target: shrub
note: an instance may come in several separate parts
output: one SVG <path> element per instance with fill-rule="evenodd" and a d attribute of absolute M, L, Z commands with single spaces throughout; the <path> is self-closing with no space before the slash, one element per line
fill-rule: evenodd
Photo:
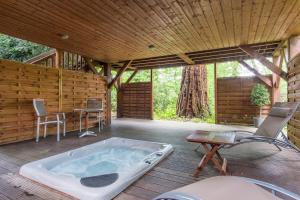
<path fill-rule="evenodd" d="M 259 106 L 260 110 L 260 115 L 261 117 L 262 106 L 264 106 L 270 103 L 270 95 L 268 90 L 264 85 L 260 84 L 256 84 L 252 90 L 251 93 L 251 101 L 253 105 Z"/>

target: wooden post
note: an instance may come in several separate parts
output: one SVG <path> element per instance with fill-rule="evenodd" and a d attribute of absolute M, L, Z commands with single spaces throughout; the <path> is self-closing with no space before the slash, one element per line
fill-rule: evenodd
<path fill-rule="evenodd" d="M 153 106 L 153 72 L 151 68 L 150 72 L 150 76 L 151 88 L 151 99 L 150 110 L 151 114 L 150 119 L 153 120 L 154 119 Z"/>
<path fill-rule="evenodd" d="M 107 116 L 106 114 L 107 120 L 107 125 L 110 125 L 111 123 L 111 89 L 107 87 L 107 93 L 106 97 L 107 107 Z M 111 72 L 111 64 L 107 63 L 105 63 L 104 66 L 104 76 L 106 76 L 107 82 L 107 86 L 111 81 L 112 77 Z"/>
<path fill-rule="evenodd" d="M 59 68 L 62 67 L 61 64 L 61 57 L 62 53 L 61 50 L 57 49 L 56 48 L 55 59 L 55 68 Z"/>
<path fill-rule="evenodd" d="M 294 57 L 300 53 L 300 35 L 296 36 L 293 36 L 289 38 L 288 43 L 288 61 L 292 60 Z"/>
<path fill-rule="evenodd" d="M 280 83 L 280 78 L 277 74 L 273 73 L 272 76 L 272 87 L 271 102 L 273 105 L 276 101 L 277 103 L 280 99 L 280 91 L 279 87 Z M 279 56 L 273 57 L 273 63 L 277 66 L 282 67 L 283 56 L 281 55 L 277 55 Z"/>
<path fill-rule="evenodd" d="M 215 105 L 215 124 L 219 123 L 218 122 L 217 107 L 217 102 L 218 104 L 217 97 L 217 63 L 214 63 L 214 89 Z"/>
<path fill-rule="evenodd" d="M 59 112 L 62 112 L 62 102 L 63 100 L 62 95 L 63 97 L 62 91 L 63 91 L 62 87 L 63 87 L 62 83 L 63 79 L 62 81 L 63 77 L 63 69 L 61 68 L 57 69 L 59 70 L 59 77 L 58 75 L 59 79 L 59 88 L 58 86 L 59 90 L 59 100 L 58 98 L 59 106 Z"/>

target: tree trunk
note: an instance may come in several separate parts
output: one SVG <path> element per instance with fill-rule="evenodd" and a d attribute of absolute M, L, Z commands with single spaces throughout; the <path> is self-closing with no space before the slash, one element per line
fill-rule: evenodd
<path fill-rule="evenodd" d="M 207 76 L 206 69 L 205 65 L 198 65 L 194 66 L 188 66 L 183 69 L 182 75 L 181 88 L 179 96 L 177 103 L 177 115 L 181 117 L 191 118 L 196 117 L 202 118 L 206 116 L 204 115 L 210 114 L 208 102 L 207 83 Z"/>

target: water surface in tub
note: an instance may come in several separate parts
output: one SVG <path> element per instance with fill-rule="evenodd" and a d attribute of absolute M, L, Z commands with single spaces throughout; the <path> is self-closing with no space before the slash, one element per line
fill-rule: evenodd
<path fill-rule="evenodd" d="M 138 164 L 144 162 L 145 157 L 153 152 L 146 150 L 137 148 L 133 148 L 118 146 L 108 146 L 107 148 L 103 148 L 96 151 L 85 150 L 86 155 L 76 158 L 76 154 L 73 155 L 71 152 L 69 156 L 74 158 L 69 160 L 63 161 L 59 164 L 47 169 L 52 173 L 58 175 L 62 175 L 73 176 L 78 178 L 94 176 L 113 173 L 121 173 L 131 169 L 138 166 Z"/>

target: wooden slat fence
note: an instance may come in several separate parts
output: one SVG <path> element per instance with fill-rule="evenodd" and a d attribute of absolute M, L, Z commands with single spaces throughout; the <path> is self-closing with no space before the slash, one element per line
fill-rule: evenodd
<path fill-rule="evenodd" d="M 104 103 L 105 117 L 106 115 L 106 80 L 102 77 L 92 74 L 52 68 L 47 68 L 36 65 L 26 64 L 4 60 L 0 60 L 0 71 L 1 75 L 0 80 L 0 144 L 9 143 L 31 139 L 35 137 L 35 118 L 32 103 L 32 98 L 41 98 L 45 99 L 48 112 L 53 112 L 62 111 L 67 113 L 67 131 L 76 130 L 79 125 L 76 121 L 78 119 L 73 112 L 74 108 L 84 107 L 87 98 L 101 98 Z M 48 134 L 56 133 L 49 129 Z"/>
<path fill-rule="evenodd" d="M 152 82 L 136 82 L 134 83 L 122 84 L 122 85 L 118 92 L 118 106 L 117 113 L 118 117 L 132 118 L 147 119 L 153 119 L 153 109 L 152 86 Z"/>
<path fill-rule="evenodd" d="M 252 88 L 258 83 L 265 84 L 256 77 L 231 77 L 227 78 L 217 78 L 217 104 L 216 108 L 217 118 L 217 123 L 236 124 L 253 125 L 253 117 L 259 115 L 259 108 L 251 104 L 250 100 L 250 96 Z M 271 106 L 263 106 L 263 114 L 267 115 Z M 269 89 L 270 94 L 271 96 L 271 89 Z"/>
<path fill-rule="evenodd" d="M 299 102 L 300 100 L 300 55 L 299 55 L 295 57 L 288 63 L 288 101 L 291 102 Z M 291 119 L 288 125 L 288 136 L 290 140 L 291 141 L 299 147 L 300 147 L 300 113 L 298 108 L 298 112 L 296 112 L 295 116 Z"/>

